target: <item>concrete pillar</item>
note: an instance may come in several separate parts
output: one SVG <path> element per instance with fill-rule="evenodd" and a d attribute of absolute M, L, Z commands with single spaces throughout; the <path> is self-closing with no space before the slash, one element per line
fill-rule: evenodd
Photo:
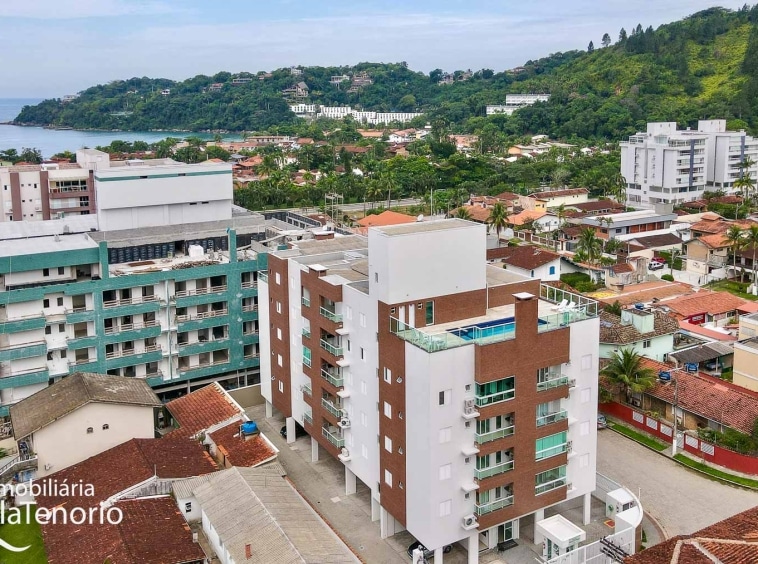
<path fill-rule="evenodd" d="M 287 443 L 290 444 L 294 443 L 296 439 L 296 420 L 292 417 L 286 417 L 287 439 Z"/>
<path fill-rule="evenodd" d="M 468 538 L 467 547 L 468 557 L 467 564 L 478 564 L 479 546 L 479 535 L 478 531 L 473 531 Z"/>
<path fill-rule="evenodd" d="M 356 475 L 345 465 L 345 494 L 347 495 L 356 494 L 357 488 Z"/>
<path fill-rule="evenodd" d="M 585 493 L 583 497 L 583 524 L 588 525 L 591 521 L 591 493 Z"/>
<path fill-rule="evenodd" d="M 271 418 L 273 415 L 273 407 L 272 403 L 266 400 L 265 405 L 265 414 L 266 418 Z"/>
<path fill-rule="evenodd" d="M 444 547 L 440 547 L 434 550 L 434 560 L 435 564 L 442 564 L 444 556 Z"/>
<path fill-rule="evenodd" d="M 316 463 L 319 459 L 319 445 L 315 438 L 311 437 L 311 461 Z"/>
<path fill-rule="evenodd" d="M 380 507 L 380 538 L 385 539 L 394 535 L 395 531 L 394 530 L 395 521 L 391 514 L 390 514 L 382 507 Z"/>
<path fill-rule="evenodd" d="M 538 533 L 537 528 L 537 523 L 544 519 L 544 509 L 540 509 L 534 512 L 534 544 L 538 545 L 542 544 L 544 539 L 542 535 Z"/>
<path fill-rule="evenodd" d="M 378 521 L 380 518 L 380 511 L 381 507 L 379 501 L 376 500 L 375 496 L 372 490 L 371 497 L 371 521 L 374 522 Z"/>

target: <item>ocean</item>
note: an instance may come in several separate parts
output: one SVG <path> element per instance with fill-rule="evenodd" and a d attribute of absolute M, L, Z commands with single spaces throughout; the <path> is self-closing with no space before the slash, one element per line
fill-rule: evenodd
<path fill-rule="evenodd" d="M 134 141 L 143 140 L 151 143 L 169 137 L 184 137 L 190 135 L 196 136 L 206 139 L 213 139 L 213 134 L 185 134 L 174 132 L 123 132 L 101 131 L 61 130 L 46 129 L 39 127 L 23 127 L 7 125 L 0 125 L 0 151 L 7 149 L 14 148 L 20 152 L 23 148 L 39 148 L 44 158 L 48 158 L 57 153 L 66 150 L 74 151 L 84 147 L 92 148 L 107 145 L 114 140 Z M 32 105 L 38 103 L 42 100 L 36 99 L 0 98 L 0 122 L 5 122 L 13 120 L 25 105 Z M 240 140 L 240 135 L 226 135 L 224 140 Z"/>

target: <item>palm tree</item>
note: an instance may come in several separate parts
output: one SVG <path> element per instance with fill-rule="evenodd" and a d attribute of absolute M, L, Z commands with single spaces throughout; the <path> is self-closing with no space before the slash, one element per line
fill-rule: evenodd
<path fill-rule="evenodd" d="M 601 371 L 600 374 L 607 378 L 613 384 L 623 386 L 627 401 L 632 393 L 642 393 L 654 385 L 656 374 L 654 370 L 649 368 L 644 367 L 642 363 L 643 357 L 631 348 L 624 348 L 619 351 L 614 353 L 609 362 Z"/>
<path fill-rule="evenodd" d="M 748 214 L 750 211 L 750 201 L 752 198 L 752 193 L 755 188 L 755 182 L 752 178 L 749 172 L 744 174 L 739 178 L 734 181 L 733 186 L 735 188 L 741 192 L 748 207 Z"/>
<path fill-rule="evenodd" d="M 593 264 L 597 262 L 602 254 L 601 249 L 601 240 L 597 237 L 594 229 L 588 227 L 581 232 L 576 247 L 577 254 L 586 258 L 588 263 Z"/>
<path fill-rule="evenodd" d="M 507 211 L 505 207 L 502 203 L 498 202 L 492 206 L 487 222 L 489 225 L 495 228 L 499 247 L 500 244 L 500 232 L 507 227 Z"/>
<path fill-rule="evenodd" d="M 737 262 L 736 257 L 737 252 L 745 247 L 745 234 L 743 229 L 738 224 L 732 224 L 725 234 L 725 238 L 733 254 L 733 267 L 736 275 Z M 744 274 L 744 269 L 741 270 Z"/>
<path fill-rule="evenodd" d="M 624 244 L 616 238 L 611 238 L 605 242 L 604 251 L 609 254 L 617 254 L 619 250 L 623 248 Z"/>
<path fill-rule="evenodd" d="M 758 225 L 752 224 L 745 233 L 744 238 L 746 248 L 749 247 L 752 249 L 752 259 L 751 266 L 753 273 L 753 285 L 755 285 L 758 272 L 756 269 L 756 252 L 758 249 Z"/>
<path fill-rule="evenodd" d="M 556 207 L 554 211 L 558 221 L 558 228 L 563 227 L 563 221 L 566 216 L 566 211 L 565 206 L 562 202 L 560 205 Z"/>
<path fill-rule="evenodd" d="M 453 217 L 456 218 L 466 220 L 471 220 L 471 215 L 468 209 L 463 207 L 458 207 L 453 214 Z"/>

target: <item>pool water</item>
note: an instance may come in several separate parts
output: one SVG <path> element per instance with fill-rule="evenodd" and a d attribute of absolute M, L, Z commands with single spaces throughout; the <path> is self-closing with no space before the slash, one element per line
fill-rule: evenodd
<path fill-rule="evenodd" d="M 504 336 L 511 334 L 515 331 L 515 317 L 510 317 L 502 319 L 483 322 L 461 328 L 453 329 L 449 330 L 449 332 L 465 340 L 471 340 L 492 337 Z"/>

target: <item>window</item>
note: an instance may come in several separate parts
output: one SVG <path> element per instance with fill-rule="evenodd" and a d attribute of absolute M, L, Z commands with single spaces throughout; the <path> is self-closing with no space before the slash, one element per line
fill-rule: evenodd
<path fill-rule="evenodd" d="M 49 275 L 49 270 L 48 268 L 44 268 L 43 271 L 43 275 L 44 277 L 48 277 Z"/>
<path fill-rule="evenodd" d="M 374 276 L 375 283 L 378 283 L 379 281 L 379 277 L 378 273 L 375 273 Z"/>
<path fill-rule="evenodd" d="M 282 310 L 282 307 L 281 302 L 277 301 L 276 304 L 276 309 L 277 313 L 281 314 Z"/>
<path fill-rule="evenodd" d="M 496 403 L 513 399 L 515 396 L 515 377 L 508 377 L 503 379 L 483 384 L 476 383 L 475 391 L 476 399 L 476 405 L 481 407 Z"/>
<path fill-rule="evenodd" d="M 58 297 L 57 300 L 57 305 L 59 306 L 63 306 L 63 297 Z"/>
<path fill-rule="evenodd" d="M 566 485 L 566 467 L 565 465 L 537 474 L 535 477 L 535 494 L 539 495 L 563 486 Z"/>
<path fill-rule="evenodd" d="M 580 434 L 581 436 L 585 436 L 589 435 L 590 431 L 590 425 L 589 421 L 585 421 L 580 423 Z"/>
<path fill-rule="evenodd" d="M 444 517 L 450 515 L 452 510 L 452 500 L 447 500 L 440 503 L 440 517 Z"/>
<path fill-rule="evenodd" d="M 434 301 L 426 301 L 426 308 L 425 315 L 426 325 L 432 325 L 434 322 Z"/>
<path fill-rule="evenodd" d="M 644 340 L 643 343 L 643 348 L 650 348 L 651 346 L 651 340 Z"/>
<path fill-rule="evenodd" d="M 367 395 L 367 384 L 365 381 L 361 381 L 360 385 L 361 389 L 361 393 L 364 395 Z"/>
<path fill-rule="evenodd" d="M 391 473 L 387 470 L 385 468 L 384 477 L 384 481 L 388 486 L 392 487 L 393 482 L 393 478 Z"/>
<path fill-rule="evenodd" d="M 92 434 L 94 431 L 93 427 L 88 427 L 86 431 L 88 435 L 89 434 Z"/>
<path fill-rule="evenodd" d="M 360 347 L 360 356 L 361 360 L 365 360 L 365 352 L 363 347 Z"/>
<path fill-rule="evenodd" d="M 186 513 L 190 513 L 192 510 L 192 504 L 191 502 L 187 502 L 186 504 L 185 502 L 185 511 Z"/>
<path fill-rule="evenodd" d="M 64 267 L 58 267 L 58 269 L 57 270 L 59 275 L 64 275 L 65 271 Z"/>
<path fill-rule="evenodd" d="M 366 413 L 362 411 L 361 412 L 360 417 L 362 426 L 367 427 L 368 425 L 368 418 Z"/>
<path fill-rule="evenodd" d="M 440 406 L 450 404 L 452 391 L 453 390 L 449 389 L 445 390 L 439 392 L 438 402 Z"/>
<path fill-rule="evenodd" d="M 439 434 L 439 443 L 441 444 L 450 442 L 452 433 L 452 427 L 448 427 L 440 429 Z"/>
<path fill-rule="evenodd" d="M 360 326 L 365 328 L 366 326 L 366 316 L 364 313 L 360 313 L 359 316 L 359 318 Z"/>
<path fill-rule="evenodd" d="M 549 269 L 549 275 L 555 275 L 555 266 L 550 266 Z"/>
<path fill-rule="evenodd" d="M 581 390 L 581 403 L 587 403 L 590 401 L 591 397 L 591 388 L 585 388 Z"/>
<path fill-rule="evenodd" d="M 361 446 L 362 457 L 365 459 L 368 459 L 368 450 L 366 445 L 365 444 Z"/>
<path fill-rule="evenodd" d="M 567 432 L 566 431 L 538 439 L 537 438 L 535 447 L 536 451 L 536 460 L 540 460 L 554 456 L 563 453 L 567 451 Z"/>
<path fill-rule="evenodd" d="M 281 284 L 281 276 L 279 272 L 275 273 L 275 282 L 277 285 Z"/>
<path fill-rule="evenodd" d="M 278 389 L 280 393 L 282 393 L 284 392 L 284 388 L 283 383 L 284 382 L 280 381 L 278 383 Z"/>
<path fill-rule="evenodd" d="M 384 416 L 390 419 L 392 418 L 392 405 L 385 401 L 384 404 Z"/>
<path fill-rule="evenodd" d="M 592 356 L 593 355 L 590 354 L 582 356 L 581 361 L 581 369 L 584 370 L 590 370 L 592 367 Z"/>
<path fill-rule="evenodd" d="M 442 481 L 450 479 L 452 474 L 452 464 L 448 463 L 439 467 L 439 477 L 440 481 Z"/>
<path fill-rule="evenodd" d="M 282 367 L 283 365 L 283 360 L 282 355 L 277 355 L 277 362 L 278 366 Z"/>
<path fill-rule="evenodd" d="M 276 332 L 278 340 L 282 340 L 282 333 L 281 328 L 277 328 Z"/>
<path fill-rule="evenodd" d="M 43 299 L 43 308 L 49 308 L 50 304 L 50 303 L 49 299 Z"/>
<path fill-rule="evenodd" d="M 103 430 L 109 430 L 109 424 L 103 424 L 102 427 Z"/>
<path fill-rule="evenodd" d="M 384 381 L 387 383 L 391 383 L 392 378 L 392 374 L 390 369 L 386 367 L 384 369 Z"/>
<path fill-rule="evenodd" d="M 65 332 L 65 324 L 58 324 L 58 332 L 61 333 Z"/>
<path fill-rule="evenodd" d="M 45 334 L 50 335 L 52 332 L 52 327 L 50 326 L 46 326 L 45 329 Z"/>
<path fill-rule="evenodd" d="M 389 452 L 393 452 L 393 448 L 392 439 L 389 437 L 385 436 L 384 439 L 384 446 L 385 450 Z"/>
<path fill-rule="evenodd" d="M 585 454 L 581 456 L 579 460 L 579 464 L 580 468 L 588 467 L 589 466 L 590 456 L 589 454 Z"/>

